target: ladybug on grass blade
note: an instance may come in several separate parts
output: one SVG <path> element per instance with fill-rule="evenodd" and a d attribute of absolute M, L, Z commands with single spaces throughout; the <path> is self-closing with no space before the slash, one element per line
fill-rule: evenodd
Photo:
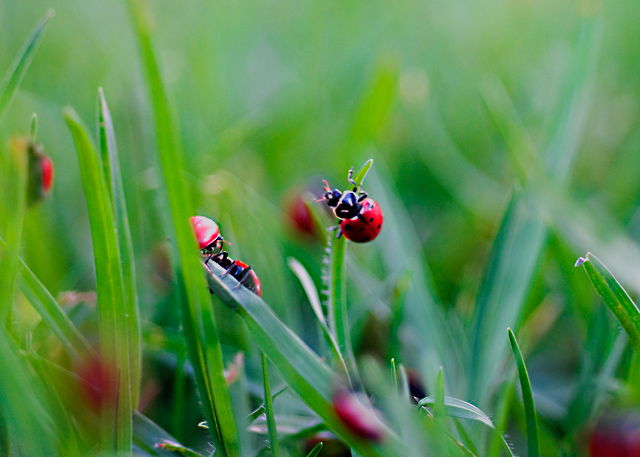
<path fill-rule="evenodd" d="M 253 270 L 252 267 L 241 261 L 231 259 L 226 251 L 222 251 L 217 254 L 212 256 L 210 259 L 219 265 L 227 271 L 220 276 L 223 277 L 229 274 L 239 282 L 237 288 L 242 285 L 252 292 L 261 297 L 262 293 L 261 284 L 259 278 Z"/>
<path fill-rule="evenodd" d="M 192 225 L 200 248 L 204 253 L 209 254 L 207 261 L 218 251 L 218 253 L 222 251 L 223 238 L 220 233 L 220 229 L 216 222 L 209 218 L 202 216 L 193 216 L 190 219 Z"/>
<path fill-rule="evenodd" d="M 362 190 L 358 191 L 358 186 L 352 178 L 353 168 L 348 171 L 348 181 L 354 186 L 352 190 L 346 190 L 343 192 L 337 189 L 332 190 L 325 179 L 324 196 L 316 201 L 325 201 L 332 209 L 337 218 L 341 220 L 338 230 L 337 237 L 343 234 L 349 240 L 354 242 L 363 243 L 371 241 L 377 237 L 381 230 L 383 222 L 383 214 L 378 204 L 373 199 L 369 198 L 367 193 Z"/>

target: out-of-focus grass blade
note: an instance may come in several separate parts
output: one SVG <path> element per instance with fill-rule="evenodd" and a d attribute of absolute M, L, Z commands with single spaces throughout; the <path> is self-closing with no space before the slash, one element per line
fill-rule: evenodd
<path fill-rule="evenodd" d="M 382 443 L 374 445 L 352 436 L 334 413 L 331 403 L 332 395 L 338 378 L 323 361 L 293 332 L 283 323 L 277 317 L 270 307 L 255 294 L 243 287 L 236 290 L 231 290 L 237 285 L 237 281 L 229 276 L 219 277 L 224 271 L 218 264 L 210 263 L 207 275 L 209 286 L 221 300 L 239 312 L 244 319 L 251 334 L 262 350 L 278 370 L 291 388 L 327 425 L 331 429 L 362 456 L 399 455 L 396 451 L 404 447 L 394 436 L 390 436 Z"/>
<path fill-rule="evenodd" d="M 133 435 L 134 443 L 144 450 L 152 455 L 160 457 L 168 457 L 177 455 L 173 451 L 181 452 L 185 455 L 195 457 L 202 455 L 182 445 L 182 444 L 163 429 L 141 413 L 135 411 L 133 417 Z M 166 442 L 171 443 L 163 447 L 158 445 Z"/>
<path fill-rule="evenodd" d="M 306 294 L 312 309 L 321 325 L 327 326 L 326 320 L 322 308 L 319 295 L 311 277 L 302 264 L 296 259 L 292 257 L 289 257 L 287 262 L 291 270 L 296 276 L 300 282 Z"/>
<path fill-rule="evenodd" d="M 446 410 L 447 414 L 453 417 L 475 420 L 483 423 L 494 429 L 494 425 L 490 418 L 480 409 L 470 403 L 451 397 L 445 396 L 443 406 L 446 406 Z M 418 402 L 418 406 L 435 405 L 436 401 L 435 397 L 431 396 L 422 399 Z"/>
<path fill-rule="evenodd" d="M 133 247 L 118 154 L 115 133 L 110 112 L 101 87 L 99 93 L 100 104 L 99 117 L 99 138 L 104 178 L 111 201 L 117 226 L 117 239 L 122 269 L 124 295 L 125 323 L 128 339 L 131 391 L 131 400 L 133 408 L 137 409 L 139 400 L 141 376 L 141 359 L 142 355 L 139 310 L 137 299 L 137 293 Z"/>
<path fill-rule="evenodd" d="M 70 319 L 55 299 L 23 261 L 21 259 L 21 280 L 19 285 L 22 292 L 44 321 L 60 340 L 67 351 L 70 355 L 79 356 L 90 354 L 93 350 L 87 341 Z"/>
<path fill-rule="evenodd" d="M 88 137 L 75 112 L 70 108 L 64 111 L 66 119 L 76 144 L 87 202 L 96 274 L 100 328 L 101 353 L 104 363 L 110 364 L 114 363 L 119 376 L 116 405 L 111 405 L 112 412 L 117 417 L 109 417 L 111 413 L 103 414 L 103 446 L 110 450 L 113 444 L 122 453 L 131 453 L 132 427 L 132 414 L 128 335 L 126 323 L 126 311 L 120 254 L 118 244 L 116 223 L 104 180 L 99 159 L 90 142 Z M 116 443 L 110 443 L 115 436 Z"/>
<path fill-rule="evenodd" d="M 593 254 L 587 253 L 586 258 L 581 258 L 576 262 L 576 266 L 582 265 L 598 293 L 602 298 L 605 303 L 611 310 L 628 335 L 631 342 L 636 350 L 640 352 L 640 311 L 636 305 L 616 279 L 602 262 Z"/>
<path fill-rule="evenodd" d="M 2 418 L 15 425 L 9 428 L 12 437 L 20 450 L 19 455 L 34 456 L 63 455 L 59 440 L 56 431 L 46 408 L 46 393 L 42 385 L 38 383 L 36 378 L 29 376 L 28 372 L 21 362 L 17 349 L 4 331 L 0 331 L 0 358 L 2 365 L 0 372 L 0 410 L 2 410 Z M 10 291 L 0 289 L 0 294 L 8 295 Z"/>
<path fill-rule="evenodd" d="M 280 457 L 280 450 L 277 431 L 275 418 L 273 408 L 273 402 L 270 390 L 266 357 L 264 353 L 262 353 L 262 362 L 264 386 L 265 410 L 267 421 L 268 432 L 269 436 L 271 453 L 273 457 Z"/>
<path fill-rule="evenodd" d="M 0 176 L 2 180 L 0 184 L 0 190 L 3 196 L 0 206 L 0 228 L 7 242 L 1 246 L 0 253 L 0 291 L 5 292 L 0 294 L 0 330 L 6 323 L 6 328 L 10 329 L 12 324 L 12 313 L 16 280 L 20 266 L 19 257 L 26 203 L 27 167 L 27 142 L 17 139 L 12 142 L 7 156 L 0 156 Z"/>
<path fill-rule="evenodd" d="M 310 302 L 312 308 L 319 322 L 324 335 L 331 348 L 333 354 L 336 359 L 344 369 L 347 377 L 349 373 L 346 363 L 335 338 L 328 326 L 323 313 L 318 293 L 311 277 L 302 264 L 291 256 L 288 260 L 289 266 L 301 283 Z"/>
<path fill-rule="evenodd" d="M 208 423 L 217 425 L 208 427 L 213 440 L 221 444 L 221 451 L 228 457 L 241 456 L 241 440 L 228 386 L 224 374 L 224 364 L 210 296 L 202 276 L 202 265 L 198 258 L 198 248 L 189 219 L 193 214 L 191 193 L 184 180 L 184 159 L 173 116 L 166 95 L 152 41 L 149 3 L 144 0 L 129 0 L 129 4 L 136 30 L 140 54 L 150 94 L 157 138 L 157 145 L 172 218 L 175 237 L 173 253 L 178 271 L 178 284 L 183 294 L 182 307 L 183 323 L 191 360 Z"/>
<path fill-rule="evenodd" d="M 323 444 L 324 443 L 320 442 L 307 454 L 307 457 L 317 457 L 321 450 L 322 450 Z"/>
<path fill-rule="evenodd" d="M 536 414 L 531 386 L 523 357 L 516 339 L 510 328 L 508 330 L 509 339 L 516 364 L 520 383 L 524 406 L 527 428 L 527 433 L 528 457 L 539 457 L 539 444 L 538 427 Z"/>
<path fill-rule="evenodd" d="M 515 194 L 506 211 L 499 231 L 496 237 L 488 267 L 478 296 L 470 342 L 473 349 L 469 379 L 474 380 L 470 385 L 470 394 L 481 406 L 485 405 L 493 392 L 504 357 L 507 352 L 506 342 L 495 330 L 517 325 L 521 317 L 524 305 L 544 246 L 547 240 L 547 228 L 538 205 L 523 191 Z"/>
<path fill-rule="evenodd" d="M 45 30 L 48 23 L 54 14 L 54 10 L 49 10 L 38 23 L 33 30 L 30 36 L 23 46 L 21 50 L 14 60 L 0 87 L 0 124 L 1 124 L 24 76 L 31 63 L 40 44 Z"/>

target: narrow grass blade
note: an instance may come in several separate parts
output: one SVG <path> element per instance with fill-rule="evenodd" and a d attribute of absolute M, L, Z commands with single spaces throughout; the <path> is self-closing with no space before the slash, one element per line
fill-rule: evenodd
<path fill-rule="evenodd" d="M 443 400 L 443 407 L 446 407 L 446 411 L 449 416 L 466 419 L 469 419 L 481 422 L 494 429 L 494 425 L 490 418 L 481 410 L 470 403 L 451 397 L 445 396 Z M 418 402 L 418 406 L 431 405 L 435 405 L 436 401 L 435 397 L 430 396 L 422 399 Z"/>
<path fill-rule="evenodd" d="M 363 182 L 373 163 L 373 159 L 369 159 L 361 168 L 356 174 L 354 178 L 354 181 L 358 184 L 358 188 L 360 188 L 361 187 Z"/>
<path fill-rule="evenodd" d="M 631 342 L 636 350 L 640 352 L 640 311 L 636 305 L 624 289 L 608 269 L 597 257 L 588 252 L 585 258 L 581 258 L 576 262 L 576 266 L 582 265 L 598 293 L 617 319 L 628 335 Z"/>
<path fill-rule="evenodd" d="M 99 134 L 102 163 L 103 175 L 111 201 L 117 227 L 117 239 L 122 269 L 124 295 L 125 323 L 128 340 L 132 407 L 137 410 L 140 393 L 142 355 L 140 322 L 133 247 L 119 160 L 114 128 L 109 109 L 101 87 L 99 93 L 100 104 L 99 117 Z"/>
<path fill-rule="evenodd" d="M 508 330 L 509 339 L 516 364 L 520 383 L 524 406 L 527 428 L 528 457 L 540 457 L 538 426 L 536 414 L 530 382 L 529 378 L 523 357 L 516 339 L 510 328 Z"/>
<path fill-rule="evenodd" d="M 205 416 L 209 424 L 217 424 L 209 429 L 214 442 L 220 442 L 223 453 L 228 457 L 241 456 L 241 443 L 237 420 L 231 402 L 231 396 L 224 374 L 224 365 L 218 333 L 209 293 L 202 277 L 202 267 L 198 257 L 198 249 L 189 219 L 193 214 L 191 194 L 184 180 L 184 159 L 177 131 L 162 80 L 152 41 L 149 2 L 144 0 L 130 0 L 128 4 L 134 21 L 141 60 L 150 94 L 160 161 L 172 219 L 175 238 L 173 255 L 179 276 L 178 286 L 183 294 L 182 307 L 183 323 L 192 364 L 195 370 L 198 387 L 203 400 Z"/>
<path fill-rule="evenodd" d="M 180 452 L 184 455 L 192 457 L 200 457 L 200 454 L 184 446 L 177 440 L 154 422 L 142 414 L 136 411 L 133 416 L 134 443 L 153 456 L 164 457 L 176 456 L 175 451 Z M 160 445 L 165 443 L 165 447 Z"/>
<path fill-rule="evenodd" d="M 271 453 L 273 457 L 280 457 L 280 450 L 273 407 L 273 402 L 270 389 L 266 357 L 264 353 L 262 353 L 262 362 L 264 386 L 265 410 L 267 421 L 268 432 L 269 436 Z"/>
<path fill-rule="evenodd" d="M 375 446 L 351 435 L 334 413 L 331 403 L 332 396 L 339 379 L 323 361 L 290 329 L 280 321 L 270 307 L 255 294 L 242 287 L 236 290 L 231 290 L 237 285 L 237 281 L 229 276 L 219 277 L 225 271 L 216 264 L 210 263 L 207 276 L 209 286 L 220 300 L 238 311 L 244 319 L 251 334 L 261 349 L 278 370 L 291 388 L 327 425 L 331 429 L 362 456 L 399 455 L 395 450 L 404 448 L 393 434 L 384 442 Z"/>
<path fill-rule="evenodd" d="M 43 320 L 56 335 L 62 343 L 69 355 L 78 357 L 90 354 L 94 350 L 69 318 L 57 301 L 21 259 L 21 280 L 19 283 L 20 289 L 27 299 Z"/>
<path fill-rule="evenodd" d="M 88 208 L 95 265 L 100 325 L 101 354 L 105 364 L 114 364 L 119 376 L 116 404 L 109 408 L 116 417 L 111 419 L 109 414 L 104 414 L 103 429 L 103 444 L 108 449 L 115 448 L 124 453 L 131 453 L 132 428 L 129 351 L 124 292 L 120 255 L 118 244 L 116 222 L 103 177 L 99 159 L 92 146 L 86 133 L 74 111 L 67 108 L 65 116 L 77 149 Z M 117 438 L 115 443 L 110 443 L 113 437 Z"/>
<path fill-rule="evenodd" d="M 295 259 L 290 257 L 287 262 L 289 266 L 301 283 L 322 330 L 327 341 L 336 360 L 344 370 L 345 375 L 349 376 L 349 372 L 347 368 L 345 360 L 341 352 L 335 337 L 329 328 L 322 310 L 319 295 L 311 277 L 302 264 Z"/>
<path fill-rule="evenodd" d="M 317 457 L 322 449 L 324 443 L 320 442 L 307 454 L 307 457 Z"/>
<path fill-rule="evenodd" d="M 521 318 L 527 296 L 534 279 L 537 266 L 547 240 L 547 227 L 541 214 L 541 209 L 529 196 L 526 191 L 515 194 L 503 218 L 501 226 L 495 240 L 488 267 L 478 296 L 470 342 L 473 349 L 471 372 L 468 378 L 472 380 L 470 395 L 480 406 L 484 406 L 496 387 L 500 376 L 500 367 L 507 352 L 506 341 L 493 329 L 503 329 L 517 326 Z"/>
<path fill-rule="evenodd" d="M 30 36 L 23 46 L 21 50 L 14 60 L 8 72 L 0 85 L 0 124 L 1 124 L 23 78 L 33 59 L 38 48 L 41 43 L 47 24 L 54 14 L 54 10 L 49 10 L 34 28 Z"/>
<path fill-rule="evenodd" d="M 3 196 L 0 206 L 0 228 L 7 242 L 1 246 L 0 253 L 0 291 L 4 292 L 0 294 L 0 329 L 6 324 L 6 328 L 10 329 L 12 324 L 13 305 L 16 280 L 20 266 L 19 257 L 23 228 L 24 217 L 26 208 L 27 162 L 27 143 L 23 140 L 14 140 L 10 147 L 9 154 L 5 156 L 0 156 L 0 178 L 0 191 Z"/>

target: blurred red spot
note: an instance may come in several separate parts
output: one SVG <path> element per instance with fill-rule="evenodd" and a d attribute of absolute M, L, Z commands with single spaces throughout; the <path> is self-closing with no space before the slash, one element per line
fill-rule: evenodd
<path fill-rule="evenodd" d="M 592 457 L 640 457 L 640 414 L 636 413 L 617 413 L 603 416 L 598 422 L 590 437 L 589 444 L 589 455 Z"/>
<path fill-rule="evenodd" d="M 42 188 L 45 193 L 47 193 L 51 191 L 53 185 L 54 171 L 52 160 L 46 156 L 42 156 L 40 164 L 42 169 Z"/>
<path fill-rule="evenodd" d="M 316 231 L 313 219 L 309 209 L 303 200 L 301 195 L 299 193 L 295 198 L 290 201 L 287 209 L 287 213 L 292 223 L 293 229 L 298 233 L 307 236 L 316 236 Z"/>
<path fill-rule="evenodd" d="M 111 364 L 105 362 L 97 356 L 91 356 L 84 359 L 76 365 L 75 372 L 81 381 L 79 394 L 84 402 L 93 410 L 99 414 L 109 404 L 115 404 L 115 397 L 117 393 L 117 378 L 115 374 L 115 367 Z"/>
<path fill-rule="evenodd" d="M 354 434 L 360 437 L 371 441 L 378 442 L 384 438 L 384 428 L 378 414 L 370 405 L 366 405 L 359 401 L 356 395 L 345 391 L 341 391 L 336 393 L 333 398 L 333 406 L 336 413 L 344 425 Z"/>

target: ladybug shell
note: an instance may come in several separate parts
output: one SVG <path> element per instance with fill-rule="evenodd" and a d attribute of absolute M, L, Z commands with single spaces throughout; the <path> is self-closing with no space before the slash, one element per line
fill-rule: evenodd
<path fill-rule="evenodd" d="M 248 279 L 247 277 L 242 285 L 260 297 L 262 296 L 261 285 L 260 281 L 254 271 L 250 270 Z M 239 281 L 242 279 L 244 271 L 249 267 L 247 264 L 239 260 L 235 260 L 233 268 L 231 266 L 230 274 Z"/>
<path fill-rule="evenodd" d="M 383 220 L 383 214 L 377 202 L 367 197 L 362 203 L 362 208 L 360 214 L 365 220 L 364 223 L 358 216 L 351 219 L 344 220 L 340 223 L 340 227 L 344 235 L 348 240 L 359 243 L 363 243 L 371 241 L 375 239 L 381 231 Z"/>
<path fill-rule="evenodd" d="M 42 190 L 46 193 L 51 191 L 53 184 L 53 177 L 54 173 L 53 164 L 50 158 L 46 156 L 43 156 L 40 163 L 42 171 Z"/>
<path fill-rule="evenodd" d="M 220 230 L 217 224 L 212 219 L 202 216 L 192 216 L 190 220 L 194 230 L 200 249 L 205 249 L 217 241 L 220 237 Z"/>

